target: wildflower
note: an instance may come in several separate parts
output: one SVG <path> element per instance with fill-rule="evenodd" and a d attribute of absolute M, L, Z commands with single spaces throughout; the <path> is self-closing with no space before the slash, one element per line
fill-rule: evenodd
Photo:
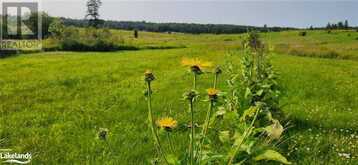
<path fill-rule="evenodd" d="M 201 74 L 203 73 L 202 69 L 212 67 L 212 63 L 211 62 L 203 61 L 202 61 L 198 59 L 183 59 L 182 61 L 182 65 L 185 66 L 189 66 L 192 72 L 196 74 Z"/>
<path fill-rule="evenodd" d="M 194 65 L 190 67 L 190 70 L 194 73 L 198 75 L 202 74 L 203 72 L 199 66 L 195 65 Z"/>
<path fill-rule="evenodd" d="M 146 82 L 150 82 L 154 80 L 155 80 L 154 74 L 149 70 L 145 70 L 147 71 L 144 73 L 145 79 Z"/>
<path fill-rule="evenodd" d="M 109 132 L 107 128 L 100 128 L 98 134 L 98 138 L 102 140 L 106 140 L 108 135 L 108 131 Z"/>
<path fill-rule="evenodd" d="M 220 67 L 218 66 L 217 66 L 214 71 L 215 74 L 217 75 L 222 73 L 222 71 Z"/>
<path fill-rule="evenodd" d="M 207 91 L 208 95 L 210 100 L 216 100 L 219 92 L 219 90 L 213 88 L 209 88 Z"/>
<path fill-rule="evenodd" d="M 184 99 L 191 101 L 197 96 L 198 96 L 198 94 L 195 90 L 191 90 L 188 92 L 184 93 Z"/>
<path fill-rule="evenodd" d="M 164 129 L 168 131 L 172 130 L 172 129 L 176 128 L 177 124 L 177 121 L 170 117 L 164 117 L 166 118 L 159 119 L 156 123 L 158 126 L 159 127 Z"/>

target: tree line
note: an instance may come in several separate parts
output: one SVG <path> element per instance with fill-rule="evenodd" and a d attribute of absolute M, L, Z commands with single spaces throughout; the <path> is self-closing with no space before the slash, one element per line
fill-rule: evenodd
<path fill-rule="evenodd" d="M 341 21 L 340 21 L 337 23 L 328 23 L 326 27 L 326 29 L 350 29 L 351 27 L 349 25 L 348 20 L 345 20 L 344 23 Z"/>
<path fill-rule="evenodd" d="M 198 34 L 202 33 L 225 34 L 244 33 L 249 30 L 253 30 L 263 32 L 275 32 L 295 29 L 288 27 L 269 27 L 265 26 L 261 27 L 249 26 L 238 25 L 220 24 L 207 24 L 185 23 L 157 23 L 142 21 L 120 21 L 102 20 L 101 26 L 105 28 L 115 29 L 132 30 L 146 31 L 153 32 L 166 32 L 170 33 L 172 32 L 187 33 Z M 88 20 L 82 19 L 61 18 L 66 26 L 85 27 L 89 26 Z"/>

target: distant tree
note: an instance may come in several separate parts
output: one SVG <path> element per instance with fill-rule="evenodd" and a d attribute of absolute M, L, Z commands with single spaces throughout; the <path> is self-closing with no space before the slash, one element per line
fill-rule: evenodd
<path fill-rule="evenodd" d="M 138 30 L 136 28 L 134 31 L 134 38 L 138 38 Z"/>
<path fill-rule="evenodd" d="M 326 29 L 332 29 L 332 27 L 330 23 L 328 23 L 326 27 Z"/>
<path fill-rule="evenodd" d="M 100 15 L 99 13 L 99 9 L 102 4 L 101 0 L 88 0 L 86 6 L 87 4 L 87 13 L 85 17 L 88 21 L 89 26 L 95 27 L 98 28 L 103 22 L 104 21 L 99 19 Z"/>
<path fill-rule="evenodd" d="M 313 26 L 311 25 L 309 29 L 312 30 L 314 30 Z"/>
<path fill-rule="evenodd" d="M 342 23 L 341 21 L 337 23 L 339 24 L 337 25 L 338 27 L 338 29 L 343 29 L 344 27 L 343 21 Z"/>
<path fill-rule="evenodd" d="M 344 28 L 347 29 L 349 28 L 348 20 L 345 20 L 344 24 Z"/>
<path fill-rule="evenodd" d="M 59 39 L 63 38 L 63 34 L 64 34 L 65 27 L 62 20 L 58 18 L 55 18 L 49 26 L 49 32 L 51 35 L 52 36 Z"/>
<path fill-rule="evenodd" d="M 267 25 L 268 24 L 264 24 L 263 29 L 264 32 L 268 32 L 269 31 Z"/>
<path fill-rule="evenodd" d="M 332 23 L 334 24 L 332 24 L 332 29 L 337 29 L 338 28 L 337 24 Z"/>

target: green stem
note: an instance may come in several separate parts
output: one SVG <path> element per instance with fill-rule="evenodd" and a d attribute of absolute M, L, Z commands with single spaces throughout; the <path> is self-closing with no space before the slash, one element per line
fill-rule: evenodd
<path fill-rule="evenodd" d="M 196 87 L 197 75 L 198 74 L 194 73 L 193 85 L 193 89 L 196 90 Z"/>
<path fill-rule="evenodd" d="M 214 78 L 214 82 L 213 87 L 215 90 L 217 86 L 218 77 L 218 74 L 215 74 Z"/>
<path fill-rule="evenodd" d="M 170 148 L 172 153 L 174 154 L 174 150 L 175 152 L 174 147 L 174 146 L 171 138 L 169 132 L 167 132 L 167 138 L 169 142 Z"/>
<path fill-rule="evenodd" d="M 253 126 L 257 118 L 257 117 L 259 110 L 257 110 L 255 114 L 254 119 L 252 120 L 250 125 L 245 132 L 243 137 L 242 139 L 235 149 L 228 162 L 228 165 L 231 165 L 232 164 L 237 153 L 241 147 L 241 146 L 245 140 L 252 132 Z"/>
<path fill-rule="evenodd" d="M 194 125 L 194 116 L 193 103 L 193 99 L 191 99 L 190 102 L 189 109 L 190 107 L 191 117 L 191 132 L 190 147 L 190 164 L 193 165 L 194 161 L 194 135 L 195 133 L 194 128 L 195 130 Z"/>
<path fill-rule="evenodd" d="M 210 121 L 210 119 L 212 111 L 213 104 L 213 100 L 210 100 L 209 106 L 206 117 L 204 125 L 204 128 L 202 134 L 203 132 L 203 138 L 205 138 L 205 136 L 206 136 Z"/>
<path fill-rule="evenodd" d="M 210 100 L 209 107 L 207 113 L 206 118 L 204 122 L 204 127 L 202 131 L 202 137 L 201 141 L 199 145 L 199 152 L 197 153 L 201 153 L 199 155 L 199 161 L 201 157 L 202 147 L 202 146 L 206 137 L 206 136 L 208 129 L 210 121 L 210 119 L 212 111 L 213 104 L 213 100 Z M 199 163 L 200 165 L 200 162 Z"/>
<path fill-rule="evenodd" d="M 156 147 L 156 148 L 158 152 L 163 158 L 166 163 L 169 164 L 166 158 L 160 142 L 159 137 L 155 128 L 155 124 L 154 122 L 152 109 L 151 98 L 151 85 L 149 81 L 147 83 L 148 96 L 147 100 L 148 106 L 148 120 L 149 120 L 152 133 L 153 136 L 155 141 Z"/>

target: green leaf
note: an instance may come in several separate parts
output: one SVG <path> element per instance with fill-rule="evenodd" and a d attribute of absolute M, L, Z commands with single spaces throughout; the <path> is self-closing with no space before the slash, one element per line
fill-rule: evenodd
<path fill-rule="evenodd" d="M 230 141 L 230 132 L 228 131 L 221 131 L 219 134 L 219 138 L 222 143 L 226 143 Z"/>
<path fill-rule="evenodd" d="M 178 165 L 179 164 L 179 160 L 178 159 L 175 155 L 171 154 L 167 154 L 169 155 L 166 155 L 166 158 L 169 164 L 172 165 Z"/>
<path fill-rule="evenodd" d="M 256 95 L 261 96 L 263 94 L 264 90 L 260 89 L 262 90 L 257 91 L 256 94 Z"/>
<path fill-rule="evenodd" d="M 223 155 L 213 153 L 209 151 L 202 151 L 201 161 L 200 159 L 199 161 L 201 162 L 198 164 L 212 164 L 212 162 L 222 162 L 225 158 L 225 156 Z"/>
<path fill-rule="evenodd" d="M 218 108 L 219 110 L 215 112 L 215 116 L 218 117 L 223 116 L 226 112 L 225 108 L 224 107 L 220 107 Z"/>
<path fill-rule="evenodd" d="M 247 98 L 251 96 L 252 94 L 251 90 L 249 89 L 251 88 L 246 88 L 245 94 L 245 98 Z"/>
<path fill-rule="evenodd" d="M 254 158 L 255 161 L 268 160 L 270 160 L 280 162 L 284 164 L 291 164 L 291 162 L 290 162 L 282 155 L 276 151 L 272 150 L 265 150 L 264 152 Z"/>
<path fill-rule="evenodd" d="M 241 118 L 242 121 L 244 121 L 249 117 L 253 117 L 258 109 L 258 107 L 250 107 L 249 109 L 245 110 Z"/>
<path fill-rule="evenodd" d="M 239 118 L 239 114 L 238 116 L 237 112 L 231 111 L 229 111 L 225 113 L 224 116 L 224 121 L 227 122 L 232 123 L 230 122 L 235 123 Z"/>
<path fill-rule="evenodd" d="M 237 145 L 241 144 L 244 139 L 243 140 L 243 135 L 241 133 L 237 132 L 236 131 L 233 137 L 234 141 L 234 146 L 239 146 Z"/>
<path fill-rule="evenodd" d="M 252 154 L 252 150 L 254 146 L 255 142 L 254 140 L 245 140 L 246 142 L 242 144 L 242 146 L 240 148 L 241 151 L 245 151 L 246 153 L 250 155 Z"/>

